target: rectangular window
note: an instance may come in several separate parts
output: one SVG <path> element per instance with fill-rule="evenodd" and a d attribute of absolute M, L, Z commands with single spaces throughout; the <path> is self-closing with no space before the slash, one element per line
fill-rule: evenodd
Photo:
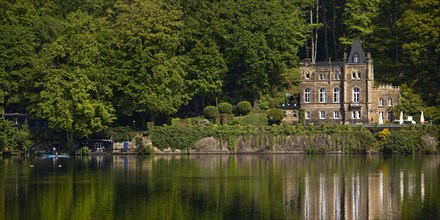
<path fill-rule="evenodd" d="M 334 91 L 333 96 L 334 94 L 333 99 L 334 97 L 333 102 L 335 103 L 339 103 L 340 101 L 340 90 L 339 88 L 335 88 Z"/>
<path fill-rule="evenodd" d="M 305 111 L 305 119 L 310 119 L 311 118 L 311 114 L 308 110 L 306 113 Z"/>
<path fill-rule="evenodd" d="M 326 99 L 326 90 L 323 88 L 321 88 L 319 92 L 319 101 L 320 103 L 324 103 L 326 102 L 325 97 Z"/>
<path fill-rule="evenodd" d="M 335 119 L 340 119 L 340 112 L 341 111 L 337 110 L 335 112 L 334 110 L 333 117 Z"/>
<path fill-rule="evenodd" d="M 361 119 L 361 111 L 357 111 L 357 119 Z"/>
<path fill-rule="evenodd" d="M 356 119 L 356 112 L 354 111 L 352 111 L 352 119 Z"/>
<path fill-rule="evenodd" d="M 320 119 L 325 119 L 326 117 L 326 112 L 324 111 L 320 111 Z"/>

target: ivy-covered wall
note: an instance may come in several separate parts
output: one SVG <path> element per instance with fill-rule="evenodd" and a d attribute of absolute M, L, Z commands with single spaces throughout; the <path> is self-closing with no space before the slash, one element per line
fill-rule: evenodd
<path fill-rule="evenodd" d="M 233 153 L 256 152 L 272 152 L 276 153 L 291 152 L 322 153 L 328 152 L 351 153 L 374 153 L 378 152 L 393 153 L 433 153 L 438 152 L 438 135 L 439 129 L 433 126 L 415 127 L 405 127 L 398 131 L 393 131 L 384 139 L 383 137 L 379 138 L 377 133 L 381 130 L 371 132 L 362 126 L 350 126 L 333 125 L 311 126 L 274 125 L 273 126 L 155 126 L 148 131 L 154 146 L 161 150 L 166 149 L 178 149 L 188 152 L 229 152 Z"/>

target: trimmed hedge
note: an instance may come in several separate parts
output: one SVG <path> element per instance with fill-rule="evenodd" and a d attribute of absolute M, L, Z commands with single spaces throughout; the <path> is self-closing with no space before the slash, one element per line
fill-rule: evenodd
<path fill-rule="evenodd" d="M 208 119 L 212 120 L 216 120 L 219 116 L 219 110 L 214 106 L 207 106 L 204 110 L 204 116 Z"/>
<path fill-rule="evenodd" d="M 232 114 L 233 110 L 233 106 L 229 103 L 227 102 L 223 102 L 218 105 L 218 109 L 220 114 Z"/>
<path fill-rule="evenodd" d="M 269 124 L 280 124 L 283 118 L 284 118 L 284 114 L 282 110 L 280 109 L 271 109 L 267 112 L 267 116 Z"/>
<path fill-rule="evenodd" d="M 252 111 L 252 107 L 250 102 L 248 101 L 241 101 L 236 105 L 234 110 L 235 114 L 240 116 L 242 115 L 246 115 L 250 112 Z"/>

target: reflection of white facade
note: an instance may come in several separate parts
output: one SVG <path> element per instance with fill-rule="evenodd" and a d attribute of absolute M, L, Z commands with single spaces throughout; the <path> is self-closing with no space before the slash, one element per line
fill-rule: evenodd
<path fill-rule="evenodd" d="M 304 180 L 304 193 L 302 218 L 307 219 L 382 219 L 399 218 L 403 202 L 418 200 L 424 201 L 425 193 L 425 177 L 424 173 L 420 173 L 399 171 L 396 176 L 398 181 L 394 182 L 390 181 L 393 175 L 380 169 L 377 173 L 371 173 L 364 177 L 361 173 L 353 173 L 342 177 L 337 174 L 328 174 L 322 173 L 311 175 L 306 172 Z"/>

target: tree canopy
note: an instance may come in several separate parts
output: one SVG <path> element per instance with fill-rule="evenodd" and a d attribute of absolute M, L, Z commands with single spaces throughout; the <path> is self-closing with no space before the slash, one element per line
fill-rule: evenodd
<path fill-rule="evenodd" d="M 341 60 L 347 45 L 354 38 L 360 38 L 365 49 L 371 52 L 375 61 L 376 81 L 390 83 L 411 85 L 408 96 L 404 95 L 401 108 L 408 108 L 414 97 L 421 97 L 420 105 L 440 108 L 440 76 L 438 72 L 440 61 L 440 2 L 433 0 L 368 0 L 364 1 L 268 0 L 215 0 L 211 1 L 189 0 L 137 0 L 129 1 L 109 0 L 68 1 L 56 0 L 1 0 L 0 8 L 0 108 L 8 112 L 30 112 L 41 118 L 47 119 L 52 128 L 82 137 L 114 125 L 131 125 L 133 120 L 144 128 L 147 116 L 167 117 L 173 115 L 200 114 L 205 106 L 228 102 L 234 105 L 243 100 L 252 101 L 253 107 L 274 108 L 282 102 L 286 93 L 298 93 L 299 60 L 307 58 L 314 49 L 318 60 Z"/>

